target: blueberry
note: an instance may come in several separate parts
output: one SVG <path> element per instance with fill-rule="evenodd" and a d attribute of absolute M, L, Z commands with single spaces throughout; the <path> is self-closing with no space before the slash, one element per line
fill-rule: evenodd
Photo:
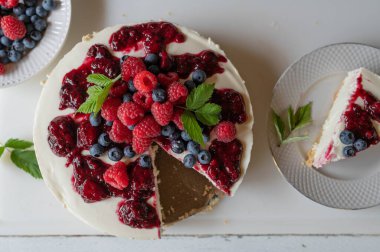
<path fill-rule="evenodd" d="M 110 139 L 108 134 L 107 133 L 104 133 L 100 134 L 100 135 L 98 139 L 98 143 L 104 147 L 108 147 L 112 142 Z"/>
<path fill-rule="evenodd" d="M 144 59 L 145 64 L 148 65 L 157 65 L 158 63 L 159 58 L 157 54 L 149 53 L 149 55 L 148 53 Z"/>
<path fill-rule="evenodd" d="M 137 126 L 135 125 L 129 125 L 126 127 L 130 130 L 132 130 Z"/>
<path fill-rule="evenodd" d="M 30 38 L 34 40 L 35 41 L 40 41 L 42 37 L 42 36 L 41 32 L 35 30 L 30 33 Z"/>
<path fill-rule="evenodd" d="M 19 52 L 23 52 L 25 49 L 24 44 L 20 41 L 14 41 L 12 45 L 12 49 L 13 49 Z"/>
<path fill-rule="evenodd" d="M 30 17 L 24 14 L 18 16 L 18 20 L 23 21 L 21 22 L 28 23 L 30 21 Z"/>
<path fill-rule="evenodd" d="M 30 23 L 26 24 L 26 29 L 28 34 L 30 34 L 34 29 L 34 25 Z"/>
<path fill-rule="evenodd" d="M 148 67 L 147 70 L 155 75 L 158 75 L 160 72 L 160 70 L 158 66 L 156 65 L 152 65 Z"/>
<path fill-rule="evenodd" d="M 100 115 L 101 114 L 96 114 L 96 115 L 93 113 L 91 113 L 89 119 L 91 125 L 95 127 L 99 126 L 101 123 L 102 119 Z"/>
<path fill-rule="evenodd" d="M 10 50 L 8 53 L 8 57 L 11 62 L 17 62 L 21 59 L 22 55 L 21 53 L 15 50 Z"/>
<path fill-rule="evenodd" d="M 345 146 L 343 149 L 343 155 L 346 157 L 350 157 L 354 156 L 356 152 L 353 146 Z"/>
<path fill-rule="evenodd" d="M 38 15 L 32 15 L 30 19 L 32 23 L 36 23 L 34 22 L 36 21 L 40 18 L 39 17 Z"/>
<path fill-rule="evenodd" d="M 185 81 L 184 85 L 185 85 L 189 92 L 193 90 L 196 86 L 197 85 L 193 82 L 195 81 L 190 80 L 186 80 L 188 81 Z"/>
<path fill-rule="evenodd" d="M 197 155 L 199 153 L 200 149 L 200 145 L 197 143 L 193 141 L 189 141 L 187 144 L 187 150 L 191 153 L 195 155 Z"/>
<path fill-rule="evenodd" d="M 25 5 L 31 7 L 29 6 L 33 6 L 37 5 L 37 1 L 39 0 L 24 0 L 24 3 Z"/>
<path fill-rule="evenodd" d="M 350 132 L 352 131 L 345 130 L 340 133 L 340 141 L 344 144 L 349 145 L 354 143 L 355 139 L 354 133 Z"/>
<path fill-rule="evenodd" d="M 41 6 L 37 6 L 35 10 L 35 12 L 38 16 L 42 17 L 46 17 L 48 15 L 48 11 Z M 31 16 L 30 14 L 29 16 Z"/>
<path fill-rule="evenodd" d="M 13 41 L 4 36 L 3 35 L 0 39 L 1 44 L 2 44 L 7 47 L 10 47 L 11 46 Z"/>
<path fill-rule="evenodd" d="M 17 6 L 13 8 L 13 13 L 17 16 L 18 16 L 24 13 L 25 9 L 25 6 L 22 4 L 21 4 L 17 5 Z"/>
<path fill-rule="evenodd" d="M 104 147 L 102 145 L 98 144 L 95 144 L 91 146 L 89 152 L 90 150 L 90 155 L 94 157 L 100 157 L 104 152 Z"/>
<path fill-rule="evenodd" d="M 120 161 L 122 159 L 123 155 L 123 153 L 121 149 L 117 147 L 115 147 L 111 148 L 108 152 L 108 156 L 110 160 L 115 161 Z"/>
<path fill-rule="evenodd" d="M 36 45 L 36 42 L 30 38 L 24 38 L 23 41 L 24 46 L 29 49 L 33 49 Z"/>
<path fill-rule="evenodd" d="M 202 134 L 204 142 L 206 143 L 210 141 L 210 139 L 209 135 L 203 132 Z"/>
<path fill-rule="evenodd" d="M 160 88 L 155 88 L 157 89 L 154 89 L 152 93 L 152 97 L 155 102 L 164 102 L 166 99 L 166 91 L 164 89 Z"/>
<path fill-rule="evenodd" d="M 56 6 L 56 4 L 54 0 L 43 0 L 42 2 L 42 6 L 45 10 L 50 11 L 54 10 L 54 9 Z"/>
<path fill-rule="evenodd" d="M 183 140 L 172 140 L 171 143 L 171 150 L 175 153 L 180 154 L 185 151 L 185 144 Z"/>
<path fill-rule="evenodd" d="M 123 95 L 123 102 L 126 103 L 132 101 L 132 94 L 128 93 L 127 93 Z"/>
<path fill-rule="evenodd" d="M 202 164 L 209 164 L 211 160 L 211 156 L 210 152 L 206 151 L 207 150 L 203 150 L 199 152 L 198 157 L 198 161 Z"/>
<path fill-rule="evenodd" d="M 47 25 L 46 21 L 42 19 L 38 19 L 33 23 L 36 30 L 40 31 L 44 31 L 46 29 Z"/>
<path fill-rule="evenodd" d="M 128 86 L 131 93 L 132 92 L 133 93 L 137 91 L 134 85 L 133 80 L 129 80 L 128 82 Z"/>
<path fill-rule="evenodd" d="M 181 139 L 181 135 L 180 131 L 176 130 L 169 136 L 170 141 L 171 140 L 176 140 Z"/>
<path fill-rule="evenodd" d="M 175 126 L 171 124 L 169 124 L 167 125 L 163 127 L 162 127 L 161 131 L 161 135 L 166 136 L 164 137 L 169 137 L 171 135 L 175 132 Z"/>
<path fill-rule="evenodd" d="M 127 145 L 124 149 L 124 156 L 128 157 L 129 158 L 133 158 L 136 154 L 133 149 L 131 145 Z"/>
<path fill-rule="evenodd" d="M 128 55 L 123 55 L 120 59 L 120 64 L 121 64 L 130 56 Z"/>
<path fill-rule="evenodd" d="M 142 155 L 141 155 L 139 159 L 139 165 L 142 167 L 146 168 L 150 168 L 152 164 L 150 156 L 146 155 L 146 154 Z"/>
<path fill-rule="evenodd" d="M 190 136 L 189 135 L 186 131 L 182 131 L 181 134 L 182 139 L 187 142 L 191 140 Z"/>
<path fill-rule="evenodd" d="M 112 126 L 113 125 L 113 121 L 106 121 L 105 125 L 108 126 Z"/>
<path fill-rule="evenodd" d="M 32 7 L 28 7 L 25 11 L 25 14 L 30 17 L 36 14 L 36 8 Z"/>
<path fill-rule="evenodd" d="M 361 151 L 366 149 L 368 146 L 367 142 L 365 140 L 361 139 L 357 139 L 354 143 L 354 146 L 357 151 Z"/>
<path fill-rule="evenodd" d="M 4 50 L 0 50 L 0 58 L 8 57 L 7 56 L 7 52 Z"/>
<path fill-rule="evenodd" d="M 188 168 L 192 168 L 195 165 L 196 161 L 196 157 L 192 154 L 187 154 L 184 158 L 183 160 L 184 166 Z"/>
<path fill-rule="evenodd" d="M 202 70 L 198 69 L 193 72 L 192 71 L 191 77 L 194 83 L 197 84 L 203 84 L 201 83 L 205 82 L 206 78 L 207 78 L 206 73 Z"/>

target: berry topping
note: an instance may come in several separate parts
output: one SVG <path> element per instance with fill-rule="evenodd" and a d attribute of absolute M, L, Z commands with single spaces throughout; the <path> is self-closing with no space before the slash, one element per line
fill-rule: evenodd
<path fill-rule="evenodd" d="M 132 141 L 132 131 L 128 129 L 128 127 L 118 120 L 115 120 L 109 133 L 109 137 L 113 142 L 120 143 L 131 143 Z"/>
<path fill-rule="evenodd" d="M 108 147 L 112 142 L 108 134 L 107 133 L 104 133 L 100 134 L 100 135 L 98 139 L 98 143 L 104 147 Z"/>
<path fill-rule="evenodd" d="M 190 168 L 191 168 L 195 165 L 196 161 L 196 157 L 192 154 L 187 154 L 184 158 L 183 162 L 185 167 Z"/>
<path fill-rule="evenodd" d="M 159 125 L 164 126 L 169 124 L 173 116 L 173 104 L 168 101 L 164 103 L 160 103 L 156 102 L 154 103 L 153 104 L 151 108 L 151 112 L 154 118 Z"/>
<path fill-rule="evenodd" d="M 132 144 L 133 150 L 137 153 L 135 154 L 139 154 L 143 153 L 148 150 L 149 146 L 152 144 L 153 140 L 152 138 L 143 138 L 133 137 L 133 141 Z"/>
<path fill-rule="evenodd" d="M 89 119 L 91 125 L 95 127 L 99 126 L 101 124 L 102 120 L 101 116 L 98 114 L 95 115 L 94 113 L 91 113 Z"/>
<path fill-rule="evenodd" d="M 340 141 L 344 144 L 348 145 L 353 144 L 355 140 L 355 136 L 354 135 L 351 131 L 345 130 L 341 132 L 339 138 L 340 136 Z"/>
<path fill-rule="evenodd" d="M 112 57 L 111 53 L 109 51 L 105 45 L 100 44 L 96 44 L 92 46 L 91 46 L 87 53 L 87 56 L 90 57 L 98 59 L 99 58 L 106 58 L 111 59 Z"/>
<path fill-rule="evenodd" d="M 48 142 L 50 147 L 54 154 L 58 156 L 63 157 L 69 154 L 76 146 L 76 126 L 74 120 L 67 116 L 59 116 L 51 121 L 48 127 Z"/>
<path fill-rule="evenodd" d="M 154 91 L 152 90 L 156 88 L 158 81 L 157 83 L 157 79 L 155 75 L 148 71 L 141 71 L 135 76 L 133 80 L 135 88 L 139 91 L 142 92 L 149 92 Z"/>
<path fill-rule="evenodd" d="M 113 187 L 117 189 L 122 190 L 127 187 L 128 187 L 129 183 L 129 178 L 127 172 L 127 167 L 125 163 L 121 162 L 118 162 L 114 164 L 114 165 L 107 169 L 103 176 L 105 182 Z"/>
<path fill-rule="evenodd" d="M 191 75 L 191 77 L 194 83 L 196 84 L 200 84 L 204 83 L 207 77 L 206 73 L 202 70 L 198 69 L 194 71 Z"/>
<path fill-rule="evenodd" d="M 42 6 L 45 10 L 50 11 L 54 10 L 54 9 L 56 6 L 56 4 L 54 0 L 43 0 L 42 2 Z"/>
<path fill-rule="evenodd" d="M 139 159 L 139 165 L 142 167 L 146 168 L 150 168 L 152 166 L 152 162 L 150 156 L 145 154 L 143 155 L 141 155 Z"/>
<path fill-rule="evenodd" d="M 124 81 L 128 81 L 132 78 L 133 79 L 138 73 L 143 71 L 146 69 L 144 64 L 140 58 L 134 57 L 130 56 L 132 57 L 129 57 L 122 63 L 121 68 L 121 72 L 122 78 Z"/>
<path fill-rule="evenodd" d="M 134 102 L 130 102 L 126 103 L 123 103 L 119 108 L 117 112 L 117 116 L 121 122 L 125 125 L 129 126 L 134 125 L 140 121 L 144 116 L 145 111 L 142 107 Z"/>
<path fill-rule="evenodd" d="M 133 136 L 139 138 L 152 138 L 157 137 L 160 135 L 161 131 L 161 126 L 157 123 L 153 117 L 153 116 L 148 115 L 150 116 L 146 116 L 142 121 L 137 124 L 133 131 Z"/>
<path fill-rule="evenodd" d="M 159 61 L 159 58 L 157 54 L 152 53 L 148 53 L 145 57 L 144 59 L 144 63 L 147 65 L 157 65 Z"/>
<path fill-rule="evenodd" d="M 354 146 L 357 151 L 361 151 L 366 149 L 368 146 L 367 142 L 365 140 L 361 139 L 357 139 L 354 143 Z"/>
<path fill-rule="evenodd" d="M 199 163 L 204 164 L 209 164 L 211 160 L 211 156 L 210 152 L 206 151 L 207 150 L 203 150 L 198 153 L 198 159 Z"/>
<path fill-rule="evenodd" d="M 4 65 L 0 63 L 0 75 L 2 75 L 6 73 L 6 70 Z"/>
<path fill-rule="evenodd" d="M 169 86 L 167 91 L 168 93 L 168 100 L 173 103 L 178 104 L 182 104 L 186 102 L 187 94 L 188 96 L 188 91 L 187 89 L 182 83 L 178 82 L 174 82 Z"/>
<path fill-rule="evenodd" d="M 161 135 L 162 135 L 166 137 L 168 137 L 172 135 L 175 131 L 175 126 L 171 124 L 169 124 L 167 125 L 163 127 L 162 126 Z"/>
<path fill-rule="evenodd" d="M 6 9 L 10 9 L 15 7 L 19 4 L 19 0 L 0 0 L 0 5 L 6 8 Z"/>
<path fill-rule="evenodd" d="M 133 93 L 137 91 L 137 90 L 134 85 L 133 80 L 132 79 L 128 81 L 128 85 L 129 91 Z"/>
<path fill-rule="evenodd" d="M 172 121 L 172 122 L 179 128 L 177 129 L 184 130 L 184 128 L 181 118 L 182 113 L 183 115 L 183 110 L 178 108 L 175 108 L 174 111 Z"/>
<path fill-rule="evenodd" d="M 123 95 L 127 93 L 129 89 L 128 84 L 127 82 L 121 80 L 117 80 L 112 86 L 109 92 L 109 96 L 120 98 L 122 99 Z"/>
<path fill-rule="evenodd" d="M 82 147 L 86 149 L 90 148 L 93 144 L 97 143 L 97 141 L 99 134 L 99 128 L 97 127 L 93 127 L 90 123 L 89 121 L 83 121 L 79 126 L 77 132 L 77 143 L 79 147 Z"/>
<path fill-rule="evenodd" d="M 193 141 L 189 141 L 187 144 L 187 150 L 192 154 L 197 155 L 200 151 L 200 144 L 197 143 Z"/>
<path fill-rule="evenodd" d="M 211 102 L 215 103 L 221 106 L 222 108 L 221 114 L 222 116 L 221 120 L 230 121 L 233 123 L 240 123 L 238 124 L 244 123 L 247 119 L 245 108 L 244 100 L 241 94 L 231 89 L 215 89 L 212 97 Z"/>
<path fill-rule="evenodd" d="M 180 154 L 184 152 L 185 150 L 185 145 L 184 141 L 179 139 L 180 140 L 172 140 L 171 143 L 171 150 L 175 153 Z"/>
<path fill-rule="evenodd" d="M 119 65 L 118 62 L 112 59 L 102 58 L 97 58 L 92 61 L 90 66 L 91 68 L 92 73 L 101 74 L 103 74 L 112 79 L 119 75 L 120 71 Z"/>
<path fill-rule="evenodd" d="M 90 203 L 99 201 L 105 199 L 109 197 L 109 195 L 106 189 L 103 185 L 96 182 L 91 179 L 85 179 L 83 183 L 78 185 L 74 185 L 76 189 L 81 196 L 85 202 Z"/>
<path fill-rule="evenodd" d="M 133 101 L 137 104 L 144 108 L 146 110 L 150 110 L 151 107 L 153 103 L 153 101 L 151 93 L 147 93 L 137 92 L 133 94 Z"/>
<path fill-rule="evenodd" d="M 216 136 L 216 137 L 219 141 L 227 143 L 232 141 L 232 140 L 236 138 L 236 128 L 234 123 L 228 121 L 224 121 L 222 122 L 221 122 L 214 128 Z"/>
<path fill-rule="evenodd" d="M 103 154 L 105 150 L 103 146 L 97 143 L 91 146 L 89 151 L 91 156 L 95 157 L 99 157 Z"/>
<path fill-rule="evenodd" d="M 116 147 L 111 148 L 108 152 L 108 158 L 113 161 L 119 161 L 121 160 L 123 156 L 123 152 L 120 148 Z"/>
<path fill-rule="evenodd" d="M 160 73 L 160 70 L 158 66 L 156 65 L 152 65 L 148 67 L 147 70 L 152 73 L 152 74 L 157 75 Z"/>
<path fill-rule="evenodd" d="M 122 102 L 119 98 L 108 98 L 104 103 L 101 110 L 101 114 L 104 119 L 108 121 L 113 121 L 117 119 L 118 115 L 118 109 Z"/>
<path fill-rule="evenodd" d="M 160 222 L 155 208 L 154 208 L 144 201 L 138 200 L 128 200 L 121 202 L 120 206 L 118 210 L 119 220 L 123 223 L 129 226 L 136 228 L 149 228 L 158 227 L 160 224 Z"/>
<path fill-rule="evenodd" d="M 157 78 L 159 83 L 163 85 L 166 89 L 170 84 L 179 80 L 179 77 L 177 73 L 173 72 L 168 72 L 170 73 L 164 74 L 162 73 L 158 74 Z"/>
<path fill-rule="evenodd" d="M 197 85 L 193 82 L 195 81 L 190 80 L 186 80 L 184 84 L 188 90 L 189 94 L 194 88 L 196 88 Z"/>
<path fill-rule="evenodd" d="M 164 102 L 166 99 L 166 92 L 165 90 L 161 88 L 158 88 L 153 90 L 152 95 L 153 101 L 158 102 Z"/>
<path fill-rule="evenodd" d="M 136 154 L 133 149 L 131 145 L 128 145 L 124 148 L 123 153 L 124 151 L 124 156 L 128 157 L 129 158 L 133 158 Z"/>
<path fill-rule="evenodd" d="M 343 149 L 343 155 L 346 157 L 350 157 L 355 156 L 356 152 L 354 147 L 352 146 L 345 146 Z"/>

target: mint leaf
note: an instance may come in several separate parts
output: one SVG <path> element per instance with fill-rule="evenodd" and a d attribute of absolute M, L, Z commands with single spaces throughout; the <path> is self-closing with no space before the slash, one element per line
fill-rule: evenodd
<path fill-rule="evenodd" d="M 215 84 L 207 84 L 205 83 L 200 85 L 196 88 L 192 90 L 189 96 L 187 97 L 186 104 L 187 109 L 192 110 L 194 110 L 198 109 L 206 103 L 211 97 L 213 93 L 214 88 Z"/>
<path fill-rule="evenodd" d="M 299 129 L 304 127 L 310 123 L 312 122 L 311 113 L 312 104 L 311 102 L 306 105 L 298 108 L 296 113 L 295 116 L 295 125 L 294 129 Z"/>
<path fill-rule="evenodd" d="M 87 76 L 87 82 L 92 83 L 99 86 L 104 87 L 108 85 L 112 82 L 112 80 L 106 76 L 102 74 L 91 74 Z"/>
<path fill-rule="evenodd" d="M 280 143 L 282 143 L 285 137 L 285 127 L 284 123 L 280 117 L 281 116 L 277 115 L 273 110 L 273 123 L 277 133 L 278 137 L 280 141 Z"/>
<path fill-rule="evenodd" d="M 203 138 L 202 131 L 193 113 L 189 111 L 185 111 L 181 116 L 181 120 L 183 124 L 186 131 L 189 135 L 192 140 L 198 143 L 203 147 L 205 146 L 205 144 Z"/>
<path fill-rule="evenodd" d="M 295 117 L 293 109 L 290 105 L 287 111 L 288 126 L 291 132 L 295 127 Z"/>
<path fill-rule="evenodd" d="M 25 149 L 29 148 L 34 145 L 33 144 L 32 142 L 18 139 L 10 139 L 5 143 L 4 147 L 16 149 Z"/>
<path fill-rule="evenodd" d="M 12 162 L 18 167 L 28 173 L 35 178 L 41 179 L 42 178 L 34 151 L 30 150 L 13 150 L 10 157 Z"/>
<path fill-rule="evenodd" d="M 282 142 L 282 144 L 287 144 L 296 142 L 305 140 L 309 138 L 309 136 L 295 136 L 293 137 L 289 137 Z"/>
<path fill-rule="evenodd" d="M 83 113 L 88 114 L 93 112 L 97 106 L 97 101 L 96 97 L 88 97 L 86 101 L 83 103 L 81 105 L 76 112 L 81 113 Z"/>
<path fill-rule="evenodd" d="M 208 126 L 212 126 L 217 124 L 219 121 L 219 116 L 221 112 L 221 106 L 218 105 L 213 103 L 207 103 L 195 111 L 195 114 L 198 120 L 202 123 Z"/>
<path fill-rule="evenodd" d="M 5 148 L 6 147 L 2 146 L 0 148 L 0 157 L 1 157 L 5 150 Z"/>

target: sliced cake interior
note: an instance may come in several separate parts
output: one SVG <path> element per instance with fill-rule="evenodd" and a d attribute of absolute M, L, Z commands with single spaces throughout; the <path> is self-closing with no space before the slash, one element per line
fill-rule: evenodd
<path fill-rule="evenodd" d="M 322 130 L 319 140 L 313 146 L 309 154 L 307 164 L 316 168 L 320 168 L 329 163 L 337 161 L 354 156 L 358 153 L 379 142 L 380 124 L 380 103 L 378 99 L 380 98 L 380 77 L 368 70 L 360 67 L 359 69 L 349 72 L 336 96 L 334 103 L 324 124 Z"/>

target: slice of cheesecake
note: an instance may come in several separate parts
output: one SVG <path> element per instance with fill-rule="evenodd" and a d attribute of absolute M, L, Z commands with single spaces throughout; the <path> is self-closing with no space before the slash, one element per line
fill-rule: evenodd
<path fill-rule="evenodd" d="M 322 130 L 319 140 L 313 146 L 308 156 L 307 164 L 316 168 L 321 168 L 329 163 L 355 156 L 360 152 L 378 143 L 380 131 L 380 76 L 364 68 L 360 68 L 353 71 L 349 72 L 336 96 L 334 103 L 324 124 Z"/>

